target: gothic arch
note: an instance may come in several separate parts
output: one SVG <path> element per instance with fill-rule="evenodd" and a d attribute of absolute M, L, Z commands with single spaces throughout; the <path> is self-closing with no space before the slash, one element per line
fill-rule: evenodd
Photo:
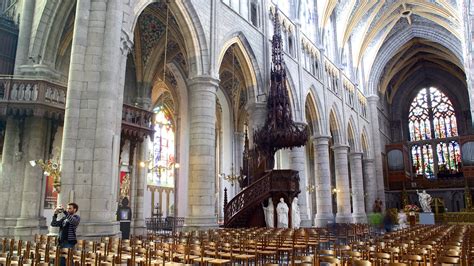
<path fill-rule="evenodd" d="M 298 96 L 296 89 L 297 88 L 292 78 L 289 70 L 287 66 L 285 65 L 287 80 L 287 90 L 291 105 L 291 111 L 293 120 L 298 121 L 303 121 L 304 119 L 303 115 L 304 115 L 303 111 L 300 110 L 303 108 L 298 108 L 301 106 L 297 96 Z"/>
<path fill-rule="evenodd" d="M 357 131 L 357 129 L 355 125 L 353 117 L 351 116 L 347 124 L 347 138 L 349 146 L 350 146 L 351 152 L 355 152 L 360 151 L 359 146 L 359 141 L 357 137 L 358 136 Z"/>
<path fill-rule="evenodd" d="M 452 52 L 462 65 L 463 61 L 462 53 L 462 46 L 460 40 L 456 38 L 453 34 L 443 29 L 426 26 L 418 26 L 414 27 L 407 27 L 390 37 L 379 50 L 371 66 L 368 77 L 368 91 L 367 96 L 372 94 L 376 95 L 379 90 L 379 83 L 385 67 L 388 63 L 400 49 L 405 44 L 411 40 L 418 37 L 419 38 L 426 39 L 432 42 L 437 43 L 445 47 Z"/>
<path fill-rule="evenodd" d="M 59 46 L 63 35 L 69 33 L 63 32 L 66 26 L 67 21 L 70 16 L 71 12 L 75 12 L 74 8 L 76 5 L 76 1 L 45 1 L 45 6 L 40 16 L 38 25 L 35 29 L 33 25 L 32 31 L 29 55 L 36 59 L 39 55 L 42 59 L 37 64 L 41 62 L 48 64 L 54 69 Z M 47 12 L 45 10 L 54 12 L 52 14 Z M 72 31 L 71 34 L 71 40 L 72 42 Z"/>
<path fill-rule="evenodd" d="M 259 94 L 258 89 L 262 84 L 260 70 L 254 54 L 252 49 L 242 32 L 235 32 L 228 37 L 224 43 L 217 59 L 217 63 L 216 65 L 218 71 L 222 63 L 223 59 L 226 52 L 231 46 L 235 44 L 238 49 L 236 49 L 236 55 L 239 61 L 239 62 L 243 63 L 242 68 L 244 75 L 246 88 L 249 94 L 247 100 L 251 100 L 253 102 L 257 102 L 256 96 Z"/>
<path fill-rule="evenodd" d="M 312 91 L 310 89 L 306 97 L 305 106 L 305 117 L 307 117 L 306 121 L 308 122 L 310 128 L 313 135 L 314 136 L 318 135 L 322 135 L 324 131 L 323 126 L 321 113 L 320 108 L 321 104 L 319 104 L 319 99 L 313 95 Z"/>
<path fill-rule="evenodd" d="M 209 64 L 209 57 L 207 45 L 204 32 L 198 16 L 192 4 L 187 1 L 170 1 L 170 11 L 174 16 L 179 27 L 184 40 L 184 45 L 186 49 L 188 63 L 190 72 L 189 77 L 206 74 L 205 65 Z M 130 20 L 124 22 L 123 30 L 128 36 L 132 36 L 138 21 L 139 17 L 147 6 L 158 1 L 154 0 L 141 0 L 131 8 L 132 14 Z"/>
<path fill-rule="evenodd" d="M 362 151 L 365 158 L 370 158 L 370 153 L 371 149 L 369 147 L 369 143 L 367 135 L 367 131 L 365 127 L 363 127 L 360 139 L 361 141 L 361 151 Z"/>
<path fill-rule="evenodd" d="M 342 121 L 340 118 L 341 116 L 338 109 L 336 105 L 334 104 L 331 108 L 330 112 L 329 113 L 329 125 L 330 133 L 334 140 L 334 144 L 344 144 L 344 131 L 341 125 L 341 121 Z"/>

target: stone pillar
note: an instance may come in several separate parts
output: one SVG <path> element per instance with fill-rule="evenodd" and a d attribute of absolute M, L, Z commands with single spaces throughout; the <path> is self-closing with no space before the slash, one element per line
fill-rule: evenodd
<path fill-rule="evenodd" d="M 352 197 L 353 211 L 352 217 L 354 223 L 367 223 L 367 218 L 365 210 L 364 193 L 363 175 L 362 168 L 362 153 L 357 152 L 349 153 L 351 176 Z"/>
<path fill-rule="evenodd" d="M 164 216 L 166 217 L 170 215 L 169 211 L 170 209 L 170 195 L 171 191 L 170 189 L 166 189 L 165 191 L 166 201 L 166 205 L 165 212 Z"/>
<path fill-rule="evenodd" d="M 305 152 L 304 147 L 296 147 L 289 151 L 290 168 L 299 172 L 299 176 L 300 180 L 299 182 L 300 188 L 300 192 L 298 196 L 298 201 L 300 208 L 301 227 L 311 227 L 312 222 L 309 216 L 310 211 L 309 210 L 309 194 L 306 188 L 308 183 L 307 178 L 305 166 Z"/>
<path fill-rule="evenodd" d="M 371 213 L 373 210 L 373 205 L 376 199 L 376 196 L 377 186 L 374 174 L 375 173 L 374 164 L 374 159 L 364 159 L 363 162 L 364 184 L 364 190 L 367 196 L 366 197 L 366 208 L 367 212 Z"/>
<path fill-rule="evenodd" d="M 350 192 L 348 170 L 348 145 L 333 145 L 335 165 L 336 185 L 337 193 L 336 197 L 337 201 L 337 206 L 336 223 L 349 223 L 352 221 L 350 199 Z"/>
<path fill-rule="evenodd" d="M 164 203 L 163 205 L 163 193 L 164 189 L 160 187 L 159 189 L 158 187 L 158 193 L 159 197 L 158 195 L 159 200 L 158 204 L 160 213 L 161 213 L 161 216 L 164 216 L 165 214 L 163 207 Z"/>
<path fill-rule="evenodd" d="M 31 1 L 25 0 L 27 1 L 22 1 L 21 12 L 19 27 L 19 31 L 17 47 L 15 62 L 15 69 L 14 71 L 15 75 L 20 74 L 19 67 L 28 63 L 30 43 L 32 25 L 34 17 L 35 3 L 37 1 Z M 34 56 L 34 60 L 38 60 L 35 54 Z"/>
<path fill-rule="evenodd" d="M 135 176 L 133 176 L 134 182 L 133 181 L 134 186 L 132 188 L 131 193 L 132 197 L 131 201 L 132 215 L 132 220 L 131 224 L 133 235 L 141 235 L 146 233 L 145 219 L 144 214 L 144 195 L 146 188 L 146 181 L 147 167 L 140 167 L 139 163 L 147 160 L 146 154 L 147 154 L 147 144 L 148 139 L 146 137 L 145 140 L 137 145 L 136 154 L 136 158 L 134 166 L 134 170 Z"/>
<path fill-rule="evenodd" d="M 217 79 L 207 76 L 200 76 L 189 80 L 189 101 L 190 123 L 189 167 L 188 204 L 188 213 L 186 219 L 186 225 L 190 227 L 217 227 L 217 218 L 215 214 L 215 193 L 209 193 L 215 190 L 215 148 L 216 96 L 216 91 L 219 84 Z"/>
<path fill-rule="evenodd" d="M 248 103 L 246 107 L 247 111 L 249 115 L 249 126 L 248 124 L 249 144 L 250 148 L 253 148 L 253 140 L 254 132 L 263 126 L 265 122 L 267 110 L 266 108 L 266 104 L 262 103 Z"/>
<path fill-rule="evenodd" d="M 21 151 L 19 150 L 20 140 L 20 122 L 13 117 L 9 116 L 7 119 L 5 131 L 3 151 L 2 152 L 2 171 L 0 177 L 0 205 L 0 235 L 5 236 L 10 236 L 14 234 L 13 230 L 16 225 L 17 219 L 20 215 L 21 211 L 21 200 L 23 188 L 23 173 L 18 173 L 19 169 L 23 170 L 24 165 L 22 165 L 20 161 L 21 157 Z"/>
<path fill-rule="evenodd" d="M 121 34 L 123 18 L 123 3 L 119 1 L 100 2 L 88 0 L 78 0 L 76 4 L 76 11 L 69 72 L 68 93 L 66 104 L 62 153 L 62 189 L 58 201 L 64 204 L 69 201 L 75 201 L 79 206 L 79 213 L 81 217 L 81 225 L 78 229 L 78 236 L 83 237 L 93 237 L 99 235 L 116 235 L 120 233 L 118 223 L 115 218 L 115 211 L 117 195 L 118 171 L 118 155 L 120 148 L 120 122 L 118 118 L 122 112 L 123 85 L 120 85 L 125 74 L 124 69 Z"/>
<path fill-rule="evenodd" d="M 331 180 L 329 156 L 329 144 L 330 136 L 319 136 L 313 138 L 314 148 L 315 168 L 315 172 L 316 202 L 317 206 L 314 224 L 318 227 L 322 227 L 326 226 L 329 221 L 333 221 L 334 217 L 332 210 Z"/>
<path fill-rule="evenodd" d="M 371 95 L 367 97 L 368 103 L 368 110 L 372 136 L 370 139 L 371 145 L 373 151 L 374 163 L 374 168 L 375 172 L 373 173 L 376 181 L 377 189 L 375 197 L 383 201 L 383 206 L 385 206 L 385 202 L 384 181 L 382 161 L 381 152 L 382 151 L 381 146 L 380 132 L 378 116 L 378 111 L 377 104 L 378 106 L 379 97 L 375 95 Z"/>
<path fill-rule="evenodd" d="M 47 233 L 46 219 L 42 216 L 42 212 L 44 199 L 43 194 L 45 178 L 41 167 L 33 167 L 26 161 L 31 160 L 44 158 L 48 148 L 46 140 L 48 129 L 48 124 L 45 118 L 33 117 L 28 117 L 25 122 L 23 166 L 24 170 L 23 181 L 23 190 L 21 198 L 16 199 L 21 202 L 21 214 L 15 229 L 15 236 L 26 237 L 36 234 Z"/>

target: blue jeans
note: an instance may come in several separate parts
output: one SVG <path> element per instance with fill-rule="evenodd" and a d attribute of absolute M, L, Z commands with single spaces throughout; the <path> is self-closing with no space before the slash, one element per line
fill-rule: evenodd
<path fill-rule="evenodd" d="M 65 243 L 61 243 L 59 244 L 59 248 L 72 248 L 70 249 L 74 248 L 75 244 L 67 242 Z M 63 257 L 61 257 L 60 260 L 60 266 L 66 266 L 66 259 Z M 73 265 L 73 263 L 71 260 L 71 265 Z"/>

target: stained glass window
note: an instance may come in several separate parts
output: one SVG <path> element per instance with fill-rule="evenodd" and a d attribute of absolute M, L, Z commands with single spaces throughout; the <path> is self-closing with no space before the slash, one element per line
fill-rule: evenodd
<path fill-rule="evenodd" d="M 153 158 L 149 164 L 149 170 L 147 176 L 147 183 L 149 186 L 164 187 L 174 187 L 174 174 L 175 152 L 175 137 L 174 130 L 172 126 L 171 118 L 162 107 L 157 107 L 155 110 L 155 127 L 154 125 L 155 132 L 152 147 L 152 154 Z"/>
<path fill-rule="evenodd" d="M 460 171 L 460 150 L 458 141 L 454 137 L 458 136 L 456 119 L 453 105 L 447 96 L 437 88 L 431 87 L 421 89 L 410 105 L 409 112 L 408 122 L 410 141 L 412 141 L 411 152 L 413 171 L 416 175 L 421 175 L 427 178 L 431 178 L 435 177 L 435 173 L 445 175 L 454 174 Z"/>

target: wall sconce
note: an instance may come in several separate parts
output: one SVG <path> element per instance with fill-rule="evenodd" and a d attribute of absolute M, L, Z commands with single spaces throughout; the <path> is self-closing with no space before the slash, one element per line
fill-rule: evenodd
<path fill-rule="evenodd" d="M 332 194 L 336 194 L 340 192 L 340 189 L 338 189 L 334 187 L 332 190 Z"/>
<path fill-rule="evenodd" d="M 39 165 L 43 171 L 44 175 L 53 177 L 53 184 L 54 190 L 58 193 L 60 193 L 61 181 L 60 183 L 61 173 L 60 168 L 60 164 L 54 161 L 50 160 L 49 159 L 46 163 L 41 159 L 37 160 L 33 160 L 29 161 L 30 164 L 33 168 L 37 165 Z"/>
<path fill-rule="evenodd" d="M 306 188 L 306 191 L 307 189 L 308 193 L 313 193 L 314 191 L 315 193 L 316 187 L 315 185 L 308 185 Z"/>

